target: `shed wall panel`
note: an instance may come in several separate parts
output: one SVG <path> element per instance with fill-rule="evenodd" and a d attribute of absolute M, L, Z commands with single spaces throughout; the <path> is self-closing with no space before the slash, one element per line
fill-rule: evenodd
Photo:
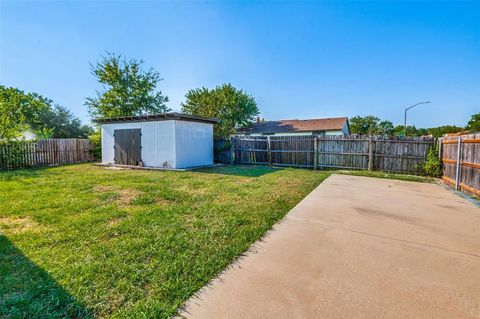
<path fill-rule="evenodd" d="M 213 164 L 213 125 L 211 124 L 194 122 L 180 121 L 176 120 L 175 123 L 176 160 L 177 168 L 185 168 L 199 166 L 209 165 Z"/>
<path fill-rule="evenodd" d="M 169 121 L 158 121 L 127 123 L 102 124 L 102 163 L 114 163 L 114 138 L 113 134 L 116 129 L 131 129 L 138 128 L 142 130 L 142 159 L 144 166 L 176 168 L 175 143 L 175 120 Z"/>

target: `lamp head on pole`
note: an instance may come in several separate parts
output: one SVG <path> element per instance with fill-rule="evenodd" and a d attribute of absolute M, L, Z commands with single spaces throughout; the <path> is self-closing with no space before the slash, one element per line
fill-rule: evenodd
<path fill-rule="evenodd" d="M 425 102 L 420 102 L 415 104 L 411 106 L 406 108 L 405 110 L 408 110 L 418 105 L 424 104 L 428 104 L 432 102 L 429 101 L 423 101 Z"/>
<path fill-rule="evenodd" d="M 420 102 L 406 108 L 405 107 L 404 118 L 404 136 L 407 136 L 407 111 L 414 107 L 418 105 L 424 104 L 428 104 L 432 102 L 429 101 L 422 101 L 424 102 Z"/>

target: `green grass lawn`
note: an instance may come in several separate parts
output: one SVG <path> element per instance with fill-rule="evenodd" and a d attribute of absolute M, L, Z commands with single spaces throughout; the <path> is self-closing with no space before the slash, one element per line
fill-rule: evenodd
<path fill-rule="evenodd" d="M 245 166 L 222 167 L 193 172 L 142 171 L 138 170 L 111 170 L 87 164 L 52 168 L 0 173 L 0 318 L 127 317 L 166 318 L 172 316 L 178 307 L 244 251 L 331 173 L 316 171 Z"/>

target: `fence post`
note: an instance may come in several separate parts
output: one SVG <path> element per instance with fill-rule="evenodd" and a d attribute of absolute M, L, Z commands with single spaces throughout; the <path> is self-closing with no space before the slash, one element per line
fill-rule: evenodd
<path fill-rule="evenodd" d="M 314 136 L 314 141 L 313 162 L 313 169 L 315 170 L 317 169 L 318 161 L 318 137 L 316 136 Z"/>
<path fill-rule="evenodd" d="M 269 166 L 271 166 L 272 165 L 272 161 L 271 146 L 270 136 L 267 136 L 267 154 Z"/>
<path fill-rule="evenodd" d="M 369 138 L 368 143 L 369 152 L 368 157 L 368 169 L 369 171 L 373 171 L 373 163 L 374 159 L 373 146 L 373 139 L 371 138 Z"/>
<path fill-rule="evenodd" d="M 457 150 L 456 169 L 455 187 L 455 191 L 459 189 L 460 179 L 460 171 L 461 153 L 461 136 L 458 136 Z"/>
<path fill-rule="evenodd" d="M 233 165 L 235 162 L 235 149 L 234 145 L 235 139 L 234 137 L 231 137 L 230 155 L 230 165 Z"/>
<path fill-rule="evenodd" d="M 438 158 L 441 162 L 442 160 L 442 138 L 438 138 Z"/>

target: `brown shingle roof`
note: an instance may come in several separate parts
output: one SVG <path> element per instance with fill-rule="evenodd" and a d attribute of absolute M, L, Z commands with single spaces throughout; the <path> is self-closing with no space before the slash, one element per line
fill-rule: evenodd
<path fill-rule="evenodd" d="M 337 130 L 341 130 L 348 119 L 347 117 L 340 117 L 338 118 L 310 119 L 304 120 L 289 120 L 271 121 L 256 123 L 254 123 L 244 131 L 251 134 L 274 133 L 304 132 L 320 131 Z"/>

